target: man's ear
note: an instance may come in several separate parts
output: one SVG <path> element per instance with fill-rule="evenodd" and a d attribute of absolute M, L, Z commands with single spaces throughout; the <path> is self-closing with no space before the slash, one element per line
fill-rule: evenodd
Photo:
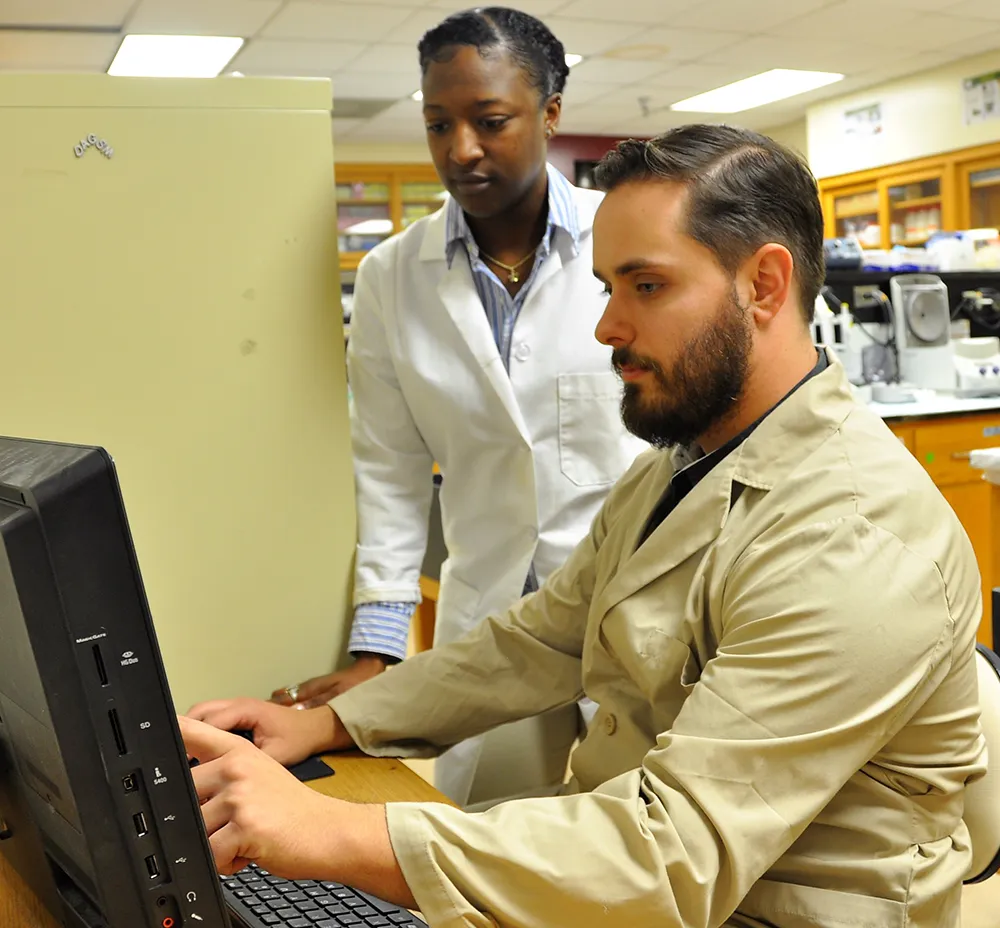
<path fill-rule="evenodd" d="M 794 261 L 790 252 L 785 246 L 775 243 L 770 243 L 761 247 L 745 264 L 745 273 L 750 283 L 750 308 L 759 324 L 767 324 L 778 314 L 788 301 L 793 291 Z"/>

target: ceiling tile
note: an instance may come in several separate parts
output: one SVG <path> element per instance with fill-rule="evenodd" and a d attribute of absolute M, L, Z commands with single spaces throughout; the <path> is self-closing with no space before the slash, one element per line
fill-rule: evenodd
<path fill-rule="evenodd" d="M 650 77 L 646 82 L 652 86 L 683 87 L 698 92 L 717 88 L 747 77 L 759 72 L 760 65 L 746 64 L 709 64 L 695 62 L 682 64 Z"/>
<path fill-rule="evenodd" d="M 329 74 L 342 68 L 358 56 L 360 50 L 357 44 L 342 42 L 285 41 L 262 39 L 255 39 L 245 46 L 230 65 L 230 70 L 238 70 L 248 74 L 285 76 Z"/>
<path fill-rule="evenodd" d="M 509 7 L 520 10 L 536 17 L 545 17 L 566 7 L 570 0 L 513 0 L 502 4 Z M 451 13 L 463 11 L 470 8 L 469 0 L 432 0 L 429 6 L 443 11 L 445 16 Z"/>
<path fill-rule="evenodd" d="M 671 16 L 671 25 L 680 28 L 699 28 L 712 29 L 722 26 L 728 30 L 750 33 L 762 33 L 794 16 L 811 12 L 834 2 L 834 0 L 794 0 L 793 4 L 785 0 L 754 0 L 750 2 L 743 0 L 706 0 Z"/>
<path fill-rule="evenodd" d="M 444 11 L 439 9 L 420 9 L 412 12 L 410 16 L 400 24 L 396 26 L 385 35 L 384 41 L 409 45 L 414 55 L 417 43 L 426 32 L 440 24 L 448 14 Z"/>
<path fill-rule="evenodd" d="M 310 0 L 290 0 L 262 31 L 261 35 L 270 38 L 351 41 L 371 42 L 380 40 L 411 15 L 413 9 L 401 6 L 378 5 L 355 3 L 324 2 L 318 3 Z"/>
<path fill-rule="evenodd" d="M 420 71 L 415 46 L 377 43 L 370 46 L 351 62 L 351 70 L 364 72 L 385 71 L 394 74 L 404 74 L 410 76 L 414 91 L 419 87 Z"/>
<path fill-rule="evenodd" d="M 979 36 L 964 40 L 956 46 L 950 46 L 940 51 L 944 53 L 954 53 L 954 58 L 968 57 L 994 51 L 1000 51 L 1000 31 L 997 31 L 997 26 L 1000 26 L 1000 22 L 983 23 L 985 30 Z"/>
<path fill-rule="evenodd" d="M 88 0 L 84 2 L 77 0 L 3 0 L 0 4 L 0 26 L 32 26 L 93 27 L 121 28 L 135 0 Z"/>
<path fill-rule="evenodd" d="M 66 71 L 105 71 L 112 60 L 121 40 L 118 35 L 87 34 L 82 33 L 29 31 L 0 31 L 0 69 Z"/>
<path fill-rule="evenodd" d="M 128 33 L 224 35 L 251 37 L 281 8 L 281 0 L 141 0 L 135 11 L 129 18 L 127 28 Z"/>
<path fill-rule="evenodd" d="M 588 59 L 573 69 L 573 74 L 582 81 L 612 84 L 629 84 L 666 70 L 664 63 L 656 61 L 622 61 L 596 57 Z"/>
<path fill-rule="evenodd" d="M 381 99 L 402 98 L 410 96 L 416 90 L 413 78 L 403 75 L 379 72 L 357 72 L 352 68 L 332 76 L 334 97 L 346 99 Z"/>
<path fill-rule="evenodd" d="M 904 49 L 909 52 L 930 49 L 957 42 L 982 32 L 982 23 L 968 18 L 907 11 L 891 6 L 876 6 L 868 0 L 844 0 L 837 4 L 775 26 L 769 31 L 774 35 L 797 39 L 815 39 L 819 37 L 832 42 L 850 43 L 857 40 L 860 32 L 881 48 Z"/>
<path fill-rule="evenodd" d="M 598 54 L 637 35 L 641 35 L 641 29 L 633 23 L 611 23 L 585 22 L 559 17 L 546 17 L 545 23 L 564 47 L 566 52 L 588 56 Z"/>
<path fill-rule="evenodd" d="M 338 140 L 349 136 L 354 130 L 367 123 L 368 120 L 362 119 L 345 119 L 333 117 L 332 122 L 332 126 L 334 142 L 335 147 Z"/>
<path fill-rule="evenodd" d="M 626 0 L 628 2 L 610 3 L 606 0 L 574 0 L 559 10 L 559 16 L 616 23 L 626 22 L 649 25 L 669 25 L 676 14 L 695 5 L 699 0 Z"/>
<path fill-rule="evenodd" d="M 989 20 L 1000 20 L 1000 5 L 994 0 L 960 0 L 954 5 L 948 6 L 945 12 L 950 16 L 977 18 Z"/>
<path fill-rule="evenodd" d="M 563 95 L 563 106 L 565 111 L 567 107 L 575 108 L 602 96 L 615 89 L 617 85 L 606 82 L 589 82 L 576 79 L 572 71 Z"/>
<path fill-rule="evenodd" d="M 704 55 L 717 52 L 744 39 L 744 33 L 698 30 L 681 30 L 655 27 L 643 31 L 626 42 L 620 43 L 603 53 L 604 57 L 628 60 L 658 60 L 667 65 L 694 60 Z"/>
<path fill-rule="evenodd" d="M 744 67 L 755 73 L 777 68 L 822 70 L 847 74 L 866 71 L 882 62 L 890 62 L 906 56 L 903 50 L 863 44 L 857 41 L 841 42 L 817 36 L 790 41 L 786 38 L 758 36 L 748 38 L 722 51 L 704 56 L 702 63 Z"/>

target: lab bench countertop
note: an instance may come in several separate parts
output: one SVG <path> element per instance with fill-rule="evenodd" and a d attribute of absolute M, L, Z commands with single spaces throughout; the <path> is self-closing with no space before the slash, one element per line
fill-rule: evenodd
<path fill-rule="evenodd" d="M 928 390 L 913 390 L 915 397 L 912 401 L 893 403 L 883 403 L 867 400 L 867 406 L 884 420 L 896 420 L 910 418 L 921 418 L 1000 411 L 1000 396 L 969 398 L 957 397 L 951 394 Z"/>

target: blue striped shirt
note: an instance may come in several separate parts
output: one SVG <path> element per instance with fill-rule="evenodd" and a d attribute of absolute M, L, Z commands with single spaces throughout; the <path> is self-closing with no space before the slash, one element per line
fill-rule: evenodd
<path fill-rule="evenodd" d="M 511 344 L 517 318 L 541 268 L 550 255 L 556 234 L 563 235 L 573 255 L 578 254 L 580 239 L 579 217 L 572 186 L 560 172 L 549 164 L 547 168 L 548 184 L 548 217 L 543 237 L 535 252 L 536 258 L 530 274 L 516 295 L 512 296 L 496 274 L 484 261 L 461 208 L 454 199 L 449 198 L 446 207 L 446 259 L 450 268 L 463 248 L 471 269 L 476 289 L 504 365 L 509 370 Z M 417 602 L 377 602 L 362 604 L 356 608 L 349 646 L 351 653 L 366 652 L 376 653 L 394 660 L 402 660 L 406 655 L 409 627 Z M 538 588 L 533 566 L 525 585 L 525 593 Z"/>

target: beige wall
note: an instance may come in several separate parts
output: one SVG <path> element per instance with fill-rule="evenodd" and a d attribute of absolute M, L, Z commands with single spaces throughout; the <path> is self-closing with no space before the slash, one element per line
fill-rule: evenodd
<path fill-rule="evenodd" d="M 807 116 L 809 162 L 817 177 L 827 177 L 876 167 L 1000 140 L 1000 119 L 969 125 L 964 122 L 962 80 L 984 73 L 1000 70 L 1000 49 L 859 92 L 811 106 Z M 884 130 L 880 135 L 866 138 L 848 137 L 844 130 L 844 110 L 881 102 Z"/>
<path fill-rule="evenodd" d="M 804 156 L 808 156 L 808 142 L 807 123 L 804 118 L 796 121 L 764 130 L 763 134 L 772 138 L 780 143 Z"/>

